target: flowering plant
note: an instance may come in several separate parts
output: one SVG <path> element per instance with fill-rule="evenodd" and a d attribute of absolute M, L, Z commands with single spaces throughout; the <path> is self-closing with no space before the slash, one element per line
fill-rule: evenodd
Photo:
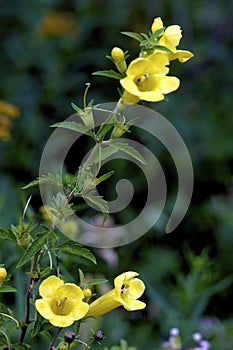
<path fill-rule="evenodd" d="M 105 160 L 115 153 L 120 151 L 145 165 L 144 157 L 134 148 L 117 140 L 124 134 L 130 131 L 131 127 L 138 121 L 134 118 L 126 123 L 124 111 L 128 106 L 144 101 L 155 102 L 166 99 L 166 95 L 178 89 L 180 82 L 178 78 L 169 75 L 171 61 L 177 59 L 184 63 L 194 55 L 189 51 L 177 49 L 182 36 L 180 26 L 174 25 L 164 28 L 161 18 L 156 18 L 153 23 L 149 35 L 130 32 L 122 32 L 127 36 L 137 40 L 139 44 L 139 56 L 127 65 L 128 53 L 117 47 L 112 48 L 110 58 L 117 70 L 107 70 L 95 72 L 94 74 L 119 80 L 120 88 L 119 99 L 113 111 L 109 111 L 107 119 L 102 122 L 100 126 L 95 124 L 92 102 L 87 103 L 88 85 L 84 95 L 84 109 L 72 104 L 75 111 L 75 119 L 54 124 L 53 127 L 89 136 L 95 144 L 87 158 L 78 168 L 74 175 L 68 174 L 63 178 L 58 174 L 49 173 L 40 175 L 39 178 L 26 185 L 24 189 L 33 189 L 37 186 L 49 188 L 41 192 L 47 194 L 53 185 L 57 188 L 49 202 L 44 203 L 39 221 L 36 214 L 32 219 L 28 214 L 31 197 L 27 201 L 18 225 L 0 229 L 2 239 L 18 245 L 22 248 L 22 254 L 15 268 L 20 269 L 31 263 L 25 295 L 24 319 L 20 320 L 16 314 L 2 304 L 0 310 L 1 320 L 0 341 L 2 346 L 8 349 L 31 349 L 29 333 L 34 337 L 45 336 L 48 340 L 48 349 L 69 349 L 76 346 L 89 350 L 92 343 L 102 341 L 105 335 L 100 331 L 94 332 L 90 341 L 86 342 L 80 338 L 80 324 L 103 315 L 121 306 L 128 311 L 143 310 L 147 304 L 138 298 L 144 297 L 145 284 L 134 271 L 123 272 L 114 278 L 114 288 L 93 300 L 94 296 L 93 287 L 107 281 L 103 279 L 87 279 L 82 270 L 79 269 L 80 284 L 77 286 L 77 276 L 73 276 L 75 283 L 61 273 L 62 267 L 61 256 L 70 255 L 80 257 L 96 265 L 96 259 L 92 252 L 80 243 L 80 227 L 74 219 L 76 200 L 83 199 L 103 213 L 102 226 L 106 224 L 109 213 L 108 202 L 97 193 L 96 186 L 109 178 L 113 173 L 112 171 L 99 175 Z M 14 288 L 5 284 L 7 280 L 7 267 L 0 267 L 0 292 L 17 292 Z M 19 334 L 17 342 L 11 340 L 17 330 Z M 122 342 L 122 348 L 128 344 Z M 63 331 L 63 338 L 59 338 Z"/>

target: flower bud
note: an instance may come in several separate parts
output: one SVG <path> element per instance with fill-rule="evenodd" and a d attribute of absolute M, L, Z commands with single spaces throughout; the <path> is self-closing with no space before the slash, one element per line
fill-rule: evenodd
<path fill-rule="evenodd" d="M 70 345 L 75 339 L 75 333 L 71 331 L 66 331 L 64 335 L 64 338 L 65 342 L 69 343 Z"/>
<path fill-rule="evenodd" d="M 1 267 L 0 270 L 0 287 L 2 285 L 7 275 L 7 272 L 5 268 L 3 267 Z"/>
<path fill-rule="evenodd" d="M 114 62 L 117 68 L 120 73 L 125 73 L 125 72 L 127 68 L 126 62 L 125 60 L 125 56 L 123 50 L 118 47 L 114 47 L 111 52 L 111 55 Z"/>
<path fill-rule="evenodd" d="M 104 335 L 103 331 L 99 330 L 97 331 L 96 331 L 94 335 L 94 339 L 97 341 L 99 341 L 103 340 L 104 336 Z"/>
<path fill-rule="evenodd" d="M 92 294 L 92 292 L 89 288 L 85 288 L 84 290 L 83 288 L 83 293 L 85 298 L 90 298 Z"/>
<path fill-rule="evenodd" d="M 22 236 L 17 238 L 17 242 L 19 246 L 20 246 L 26 250 L 28 248 L 31 238 L 31 237 L 28 233 L 24 233 Z"/>

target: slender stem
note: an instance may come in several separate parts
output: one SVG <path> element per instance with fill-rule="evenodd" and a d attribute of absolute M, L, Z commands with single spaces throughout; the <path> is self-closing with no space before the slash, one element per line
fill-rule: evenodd
<path fill-rule="evenodd" d="M 84 348 L 81 350 L 91 349 L 90 346 L 93 342 L 95 340 L 91 340 L 88 344 L 84 342 L 79 339 L 78 341 L 83 345 L 84 345 Z"/>
<path fill-rule="evenodd" d="M 52 340 L 48 349 L 48 350 L 52 350 L 55 343 L 62 329 L 61 327 L 59 328 L 58 329 L 55 335 L 54 336 L 53 340 Z"/>
<path fill-rule="evenodd" d="M 34 277 L 30 277 L 30 279 L 27 288 L 25 298 L 25 317 L 23 323 L 23 325 L 21 329 L 21 333 L 19 339 L 19 343 L 22 344 L 26 335 L 27 329 L 29 325 L 30 321 L 30 304 L 31 290 L 33 289 L 34 285 Z M 31 272 L 35 271 L 39 255 L 40 255 L 40 251 L 39 250 L 33 258 L 31 266 Z"/>

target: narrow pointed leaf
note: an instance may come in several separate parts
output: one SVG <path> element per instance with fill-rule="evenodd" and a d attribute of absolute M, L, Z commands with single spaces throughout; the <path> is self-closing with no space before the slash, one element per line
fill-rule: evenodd
<path fill-rule="evenodd" d="M 7 285 L 4 285 L 0 287 L 0 293 L 16 292 L 18 291 L 16 289 L 12 287 Z"/>
<path fill-rule="evenodd" d="M 50 126 L 53 127 L 63 127 L 63 128 L 71 130 L 82 133 L 83 134 L 91 135 L 91 133 L 89 129 L 87 127 L 80 123 L 72 122 L 59 122 L 52 125 Z"/>
<path fill-rule="evenodd" d="M 96 260 L 95 256 L 91 253 L 91 251 L 86 248 L 83 247 L 79 244 L 75 242 L 69 241 L 68 241 L 57 247 L 57 250 L 73 255 L 79 256 L 91 261 L 92 263 L 96 264 Z"/>
<path fill-rule="evenodd" d="M 145 159 L 143 157 L 137 150 L 130 146 L 126 143 L 115 142 L 114 145 L 116 147 L 123 152 L 129 155 L 135 159 L 136 159 L 141 163 L 145 165 L 146 163 Z"/>
<path fill-rule="evenodd" d="M 116 72 L 112 70 L 105 70 L 101 71 L 97 71 L 91 74 L 97 76 L 102 76 L 111 78 L 116 79 L 118 80 L 122 78 L 122 75 L 121 74 Z"/>
<path fill-rule="evenodd" d="M 143 40 L 143 36 L 141 34 L 133 32 L 125 31 L 120 33 L 124 35 L 125 35 L 134 39 L 140 42 Z"/>
<path fill-rule="evenodd" d="M 114 171 L 109 171 L 111 172 L 106 173 L 98 178 L 97 180 L 97 184 L 98 184 L 106 180 L 113 175 Z"/>
<path fill-rule="evenodd" d="M 16 267 L 20 267 L 27 263 L 39 250 L 41 250 L 46 243 L 48 238 L 51 234 L 50 230 L 42 234 L 38 235 L 37 239 L 28 247 L 24 254 L 19 261 Z"/>

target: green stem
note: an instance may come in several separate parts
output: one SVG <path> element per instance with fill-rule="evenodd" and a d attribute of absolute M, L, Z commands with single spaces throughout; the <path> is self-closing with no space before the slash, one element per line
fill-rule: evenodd
<path fill-rule="evenodd" d="M 7 344 L 7 349 L 10 350 L 11 348 L 10 342 L 8 338 L 6 333 L 1 329 L 0 328 L 0 333 L 3 335 L 6 340 Z"/>
<path fill-rule="evenodd" d="M 27 329 L 30 323 L 30 302 L 31 292 L 34 286 L 34 277 L 30 277 L 30 279 L 27 288 L 25 298 L 25 317 L 23 323 L 23 325 L 21 329 L 21 333 L 19 339 L 19 343 L 22 344 L 23 344 L 25 336 L 26 336 Z M 32 261 L 31 268 L 31 272 L 35 271 L 39 255 L 40 255 L 40 251 L 38 251 L 34 257 Z"/>
<path fill-rule="evenodd" d="M 61 327 L 59 328 L 58 329 L 55 335 L 54 336 L 53 340 L 52 340 L 48 349 L 48 350 L 52 350 L 55 343 L 62 329 Z"/>

